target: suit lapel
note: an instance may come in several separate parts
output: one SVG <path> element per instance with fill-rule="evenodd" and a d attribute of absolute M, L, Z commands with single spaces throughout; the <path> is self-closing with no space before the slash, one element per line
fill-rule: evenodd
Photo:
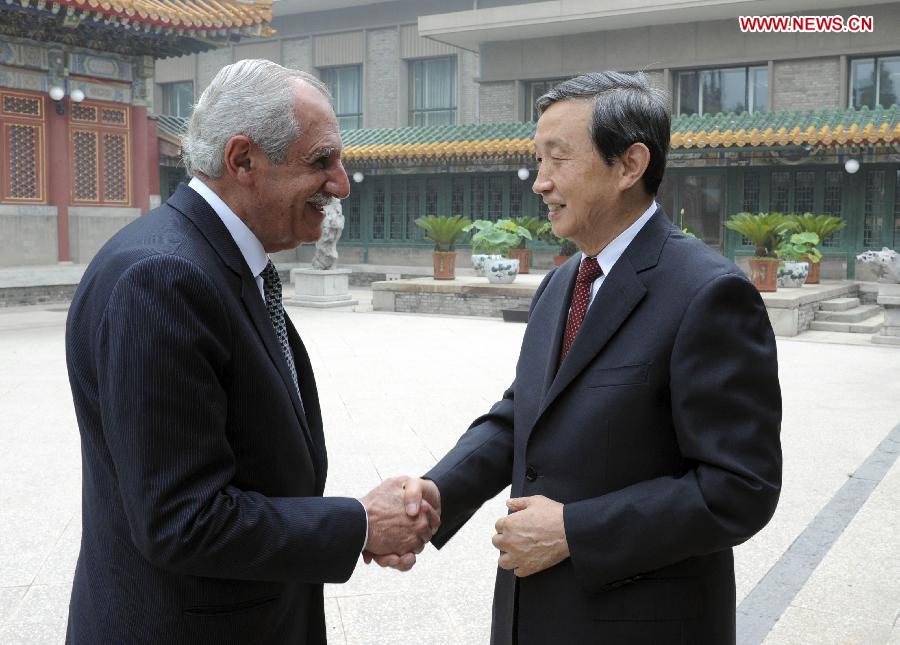
<path fill-rule="evenodd" d="M 580 263 L 580 255 L 567 262 L 565 276 L 548 303 L 561 310 L 554 326 L 550 352 L 546 358 L 547 372 L 541 405 L 535 423 L 553 402 L 594 359 L 599 354 L 645 296 L 647 289 L 638 274 L 656 266 L 664 244 L 673 228 L 663 209 L 658 208 L 615 264 L 611 272 L 604 280 L 587 313 L 570 351 L 562 363 L 557 364 L 574 283 Z"/>
<path fill-rule="evenodd" d="M 167 203 L 191 220 L 227 266 L 240 278 L 242 302 L 260 337 L 270 358 L 281 376 L 310 449 L 315 456 L 316 451 L 308 423 L 276 337 L 272 323 L 264 304 L 257 284 L 249 269 L 239 248 L 226 227 L 214 210 L 195 190 L 181 183 Z"/>

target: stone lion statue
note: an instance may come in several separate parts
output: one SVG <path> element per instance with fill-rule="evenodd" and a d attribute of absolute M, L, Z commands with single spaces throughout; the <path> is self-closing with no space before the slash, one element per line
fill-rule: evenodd
<path fill-rule="evenodd" d="M 337 244 L 343 230 L 345 222 L 340 201 L 336 198 L 332 198 L 331 202 L 324 208 L 325 218 L 322 224 L 322 234 L 316 245 L 316 250 L 311 264 L 313 269 L 325 270 L 335 268 L 338 259 Z"/>
<path fill-rule="evenodd" d="M 886 247 L 879 251 L 874 251 L 870 250 L 858 255 L 857 260 L 869 266 L 875 273 L 878 277 L 878 282 L 891 283 L 900 283 L 900 254 Z"/>

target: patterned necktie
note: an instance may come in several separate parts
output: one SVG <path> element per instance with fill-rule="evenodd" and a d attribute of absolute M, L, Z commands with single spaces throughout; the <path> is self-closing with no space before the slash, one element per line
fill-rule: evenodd
<path fill-rule="evenodd" d="M 588 257 L 581 263 L 577 277 L 570 307 L 559 362 L 562 363 L 571 348 L 576 336 L 585 316 L 590 300 L 593 282 L 604 273 L 594 257 Z"/>
<path fill-rule="evenodd" d="M 282 301 L 282 288 L 280 278 L 274 265 L 270 260 L 261 273 L 263 279 L 265 304 L 274 328 L 275 334 L 288 367 L 294 384 L 299 396 L 299 390 L 296 370 L 291 350 L 289 345 Z"/>

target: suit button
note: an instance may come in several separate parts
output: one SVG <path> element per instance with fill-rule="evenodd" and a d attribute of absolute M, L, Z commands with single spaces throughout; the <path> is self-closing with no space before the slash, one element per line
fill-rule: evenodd
<path fill-rule="evenodd" d="M 526 469 L 525 477 L 527 481 L 532 482 L 536 481 L 538 477 L 538 473 L 532 466 L 528 466 Z"/>

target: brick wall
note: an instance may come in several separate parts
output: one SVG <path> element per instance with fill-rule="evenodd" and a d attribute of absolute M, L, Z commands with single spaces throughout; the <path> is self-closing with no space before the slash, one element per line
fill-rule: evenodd
<path fill-rule="evenodd" d="M 478 85 L 474 79 L 478 74 L 478 54 L 464 50 L 459 50 L 457 62 L 459 69 L 460 84 L 458 102 L 458 124 L 470 124 L 478 122 L 476 111 L 476 105 L 478 93 Z"/>
<path fill-rule="evenodd" d="M 311 73 L 315 73 L 313 67 L 311 38 L 296 39 L 284 40 L 282 43 L 282 64 L 286 67 L 302 70 Z"/>
<path fill-rule="evenodd" d="M 400 43 L 399 32 L 395 26 L 390 28 L 370 30 L 367 35 L 366 104 L 364 109 L 367 128 L 395 127 L 407 125 L 404 123 L 398 123 L 399 78 L 400 70 L 405 67 L 400 64 Z"/>
<path fill-rule="evenodd" d="M 516 81 L 501 81 L 499 82 L 487 82 L 479 84 L 479 114 L 481 123 L 501 123 L 521 120 L 521 116 L 517 114 L 516 103 Z"/>
<path fill-rule="evenodd" d="M 774 110 L 799 110 L 833 108 L 840 107 L 840 66 L 838 57 L 776 62 L 774 66 Z"/>

